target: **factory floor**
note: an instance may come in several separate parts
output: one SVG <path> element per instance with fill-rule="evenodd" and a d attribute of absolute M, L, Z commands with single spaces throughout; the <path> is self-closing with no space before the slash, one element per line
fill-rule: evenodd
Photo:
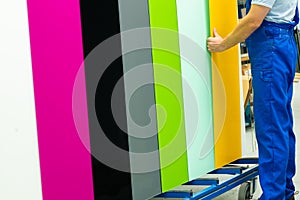
<path fill-rule="evenodd" d="M 297 151 L 296 156 L 296 160 L 297 170 L 295 178 L 294 176 L 294 181 L 296 188 L 296 190 L 300 191 L 300 82 L 296 82 L 298 83 L 294 83 L 294 93 L 292 107 L 293 105 L 294 121 L 294 131 L 296 135 L 296 141 L 297 139 L 296 148 Z M 247 141 L 246 148 L 250 148 L 248 152 L 251 152 L 249 156 L 253 156 L 257 155 L 257 146 L 255 140 L 255 133 L 254 128 L 247 128 L 246 133 Z M 213 200 L 238 200 L 238 187 L 226 193 Z M 261 189 L 258 184 L 258 186 L 256 191 L 254 194 L 253 199 L 255 200 L 259 198 L 261 194 Z M 295 196 L 295 200 L 300 200 L 300 195 Z"/>

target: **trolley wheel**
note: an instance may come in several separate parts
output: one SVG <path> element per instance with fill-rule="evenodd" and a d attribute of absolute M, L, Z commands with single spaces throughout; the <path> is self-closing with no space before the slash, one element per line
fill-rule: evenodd
<path fill-rule="evenodd" d="M 248 182 L 244 182 L 246 183 L 242 183 L 240 187 L 238 196 L 238 200 L 248 200 L 252 199 L 252 196 L 250 192 L 250 183 Z"/>

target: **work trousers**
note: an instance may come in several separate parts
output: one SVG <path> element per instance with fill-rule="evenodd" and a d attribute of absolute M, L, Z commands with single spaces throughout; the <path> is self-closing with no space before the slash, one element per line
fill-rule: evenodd
<path fill-rule="evenodd" d="M 293 130 L 293 120 L 291 103 L 293 92 L 293 81 L 295 72 L 297 52 L 295 41 L 293 35 L 293 27 L 288 25 L 286 26 L 278 26 L 274 23 L 265 22 L 246 40 L 251 64 L 251 70 L 253 81 L 254 101 L 253 99 L 256 139 L 257 137 L 259 156 L 259 178 L 263 193 L 260 200 L 284 200 L 288 199 L 293 195 L 295 188 L 292 179 L 295 174 L 295 136 Z"/>

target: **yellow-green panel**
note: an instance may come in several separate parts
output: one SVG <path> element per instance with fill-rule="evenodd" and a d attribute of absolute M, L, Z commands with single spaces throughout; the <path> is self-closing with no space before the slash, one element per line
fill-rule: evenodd
<path fill-rule="evenodd" d="M 166 191 L 188 181 L 187 155 L 186 150 L 186 142 L 184 116 L 181 70 L 179 46 L 177 17 L 176 0 L 149 0 L 149 9 L 151 33 L 152 45 L 152 51 L 154 72 L 155 94 L 157 108 L 158 134 L 161 169 L 161 176 L 162 192 Z"/>
<path fill-rule="evenodd" d="M 241 142 L 241 124 L 240 95 L 239 66 L 239 53 L 238 46 L 236 46 L 222 53 L 212 53 L 213 71 L 213 100 L 214 114 L 215 148 L 215 158 L 216 168 L 220 167 L 236 159 L 241 157 L 242 153 Z M 232 31 L 238 22 L 237 9 L 237 0 L 231 0 L 225 1 L 223 0 L 210 0 L 210 20 L 211 34 L 214 27 L 216 27 L 218 32 L 221 36 L 225 36 Z"/>

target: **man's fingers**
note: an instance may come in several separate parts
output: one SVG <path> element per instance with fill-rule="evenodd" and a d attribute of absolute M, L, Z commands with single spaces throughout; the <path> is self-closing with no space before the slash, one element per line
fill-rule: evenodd
<path fill-rule="evenodd" d="M 208 48 L 208 51 L 213 52 L 214 52 L 214 49 L 212 47 L 208 46 L 207 50 Z"/>
<path fill-rule="evenodd" d="M 207 49 L 210 51 L 212 51 L 213 47 L 213 44 L 211 43 L 207 43 Z"/>
<path fill-rule="evenodd" d="M 210 43 L 215 41 L 216 39 L 214 37 L 210 37 L 207 39 L 207 43 Z"/>
<path fill-rule="evenodd" d="M 213 45 L 217 44 L 217 40 L 213 39 L 215 38 L 210 38 L 212 39 L 207 40 L 207 44 L 209 45 Z"/>

